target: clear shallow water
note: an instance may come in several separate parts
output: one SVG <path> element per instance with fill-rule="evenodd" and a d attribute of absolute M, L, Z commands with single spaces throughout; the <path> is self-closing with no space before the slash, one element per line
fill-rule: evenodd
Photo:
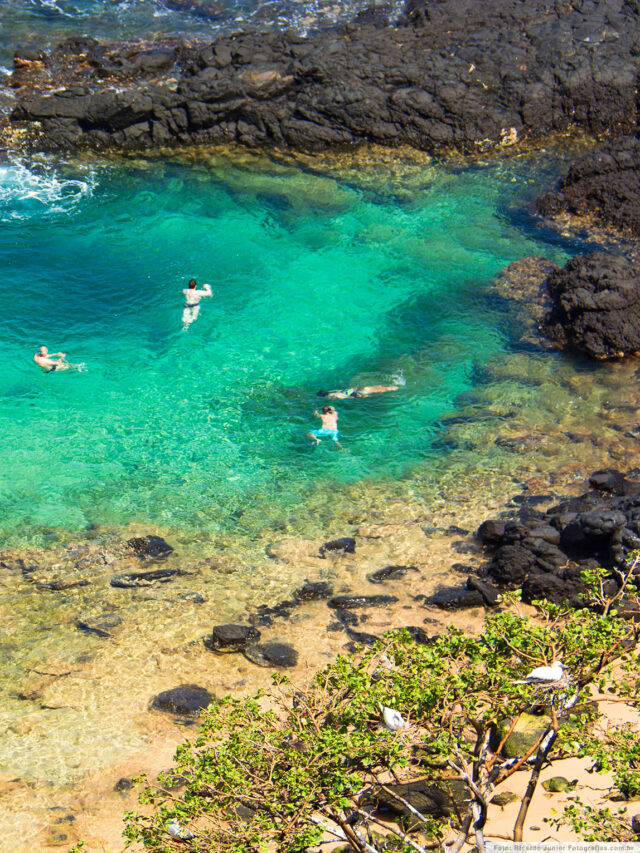
<path fill-rule="evenodd" d="M 377 181 L 360 183 L 246 155 L 244 159 L 203 153 L 193 158 L 87 165 L 6 163 L 0 166 L 0 258 L 4 307 L 0 348 L 4 366 L 0 404 L 0 527 L 5 543 L 47 543 L 59 529 L 79 531 L 93 524 L 151 523 L 168 527 L 197 528 L 203 536 L 234 532 L 251 538 L 266 526 L 285 526 L 309 497 L 353 484 L 406 476 L 425 460 L 441 458 L 439 417 L 454 408 L 460 394 L 472 388 L 479 366 L 511 351 L 503 310 L 486 297 L 485 287 L 493 275 L 512 260 L 536 253 L 563 262 L 566 250 L 524 227 L 516 212 L 552 174 L 554 166 L 518 159 L 453 171 L 433 166 L 413 169 L 410 185 L 381 171 Z M 387 381 L 399 373 L 408 383 L 398 394 L 337 402 L 346 453 L 337 453 L 328 441 L 314 451 L 303 437 L 313 423 L 316 390 Z M 203 301 L 199 320 L 186 333 L 181 331 L 182 289 L 191 275 L 212 284 L 215 298 Z M 30 359 L 41 343 L 89 366 L 85 373 L 43 374 Z"/>

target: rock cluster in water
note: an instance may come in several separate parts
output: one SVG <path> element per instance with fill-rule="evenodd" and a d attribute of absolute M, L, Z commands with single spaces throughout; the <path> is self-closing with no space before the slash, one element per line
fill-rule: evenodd
<path fill-rule="evenodd" d="M 437 0 L 409 0 L 403 20 L 393 25 L 374 11 L 345 26 L 307 38 L 290 32 L 250 33 L 222 37 L 210 45 L 106 45 L 87 38 L 68 39 L 49 52 L 31 48 L 17 51 L 12 82 L 19 100 L 11 120 L 38 124 L 37 147 L 55 149 L 116 147 L 138 149 L 172 143 L 224 143 L 314 150 L 366 141 L 395 146 L 405 144 L 432 152 L 455 148 L 470 152 L 579 127 L 596 135 L 605 132 L 632 133 L 637 119 L 637 80 L 640 67 L 640 10 L 633 0 L 527 0 Z"/>
<path fill-rule="evenodd" d="M 640 483 L 634 470 L 633 476 L 610 470 L 593 473 L 590 479 L 591 490 L 578 497 L 565 500 L 543 512 L 525 504 L 520 509 L 515 519 L 488 519 L 479 528 L 476 534 L 485 547 L 489 559 L 485 569 L 486 578 L 500 589 L 522 588 L 522 598 L 527 603 L 542 599 L 579 608 L 586 606 L 582 576 L 583 570 L 601 567 L 610 570 L 624 571 L 628 557 L 640 547 Z M 466 590 L 441 591 L 440 598 L 425 602 L 445 607 L 472 606 L 481 602 L 464 596 L 474 584 L 468 582 Z M 630 618 L 640 621 L 640 611 L 636 598 L 622 598 L 618 610 Z M 605 594 L 613 596 L 621 583 L 613 573 L 605 583 Z M 640 577 L 640 568 L 636 568 L 635 574 Z"/>

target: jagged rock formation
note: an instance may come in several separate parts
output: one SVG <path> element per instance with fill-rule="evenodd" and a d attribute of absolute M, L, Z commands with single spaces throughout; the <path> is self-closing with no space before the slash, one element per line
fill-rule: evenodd
<path fill-rule="evenodd" d="M 209 46 L 163 45 L 140 48 L 100 45 L 88 39 L 71 39 L 48 54 L 35 50 L 17 53 L 13 84 L 20 99 L 11 119 L 39 127 L 33 144 L 46 149 L 92 148 L 140 148 L 171 143 L 237 142 L 250 146 L 276 146 L 310 150 L 369 141 L 390 145 L 405 144 L 435 152 L 453 148 L 471 152 L 578 126 L 595 134 L 633 132 L 637 121 L 637 86 L 640 63 L 640 5 L 637 0 L 442 0 L 410 0 L 404 22 L 393 26 L 370 16 L 338 29 L 307 38 L 288 33 L 244 34 L 221 38 Z M 45 87 L 64 88 L 45 94 Z"/>
<path fill-rule="evenodd" d="M 617 358 L 640 353 L 640 268 L 638 264 L 624 257 L 601 252 L 595 252 L 590 255 L 573 257 L 563 268 L 552 272 L 546 283 L 554 306 L 544 322 L 545 332 L 554 340 L 598 359 Z"/>
<path fill-rule="evenodd" d="M 587 223 L 615 231 L 632 238 L 640 238 L 640 140 L 630 136 L 624 136 L 590 153 L 573 164 L 560 181 L 557 189 L 538 198 L 535 204 L 536 210 L 545 216 L 553 217 L 564 213 L 581 218 Z"/>

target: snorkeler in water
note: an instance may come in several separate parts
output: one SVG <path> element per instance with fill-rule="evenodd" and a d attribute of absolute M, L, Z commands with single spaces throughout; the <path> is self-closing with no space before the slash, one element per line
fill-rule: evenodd
<path fill-rule="evenodd" d="M 50 373 L 58 371 L 73 370 L 83 372 L 86 368 L 85 363 L 75 364 L 66 361 L 66 354 L 61 352 L 53 353 L 49 353 L 46 346 L 41 346 L 33 357 L 33 361 L 46 372 Z"/>
<path fill-rule="evenodd" d="M 183 330 L 187 330 L 191 324 L 198 318 L 201 298 L 206 297 L 211 297 L 213 294 L 209 284 L 204 284 L 202 290 L 197 290 L 197 281 L 193 278 L 189 280 L 188 287 L 182 291 L 185 296 L 185 304 L 182 317 L 183 326 Z"/>
<path fill-rule="evenodd" d="M 327 405 L 323 407 L 321 412 L 314 410 L 314 416 L 321 418 L 322 428 L 311 430 L 307 433 L 307 437 L 314 441 L 317 447 L 323 438 L 331 438 L 334 443 L 339 449 L 343 449 L 339 441 L 339 432 L 337 424 L 338 418 L 338 414 L 333 406 Z"/>

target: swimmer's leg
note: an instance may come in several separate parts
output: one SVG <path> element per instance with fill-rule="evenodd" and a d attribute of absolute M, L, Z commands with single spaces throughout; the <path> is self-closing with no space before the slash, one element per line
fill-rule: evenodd
<path fill-rule="evenodd" d="M 316 447 L 321 443 L 321 440 L 319 439 L 310 432 L 306 434 L 306 437 L 310 439 L 314 442 Z"/>

